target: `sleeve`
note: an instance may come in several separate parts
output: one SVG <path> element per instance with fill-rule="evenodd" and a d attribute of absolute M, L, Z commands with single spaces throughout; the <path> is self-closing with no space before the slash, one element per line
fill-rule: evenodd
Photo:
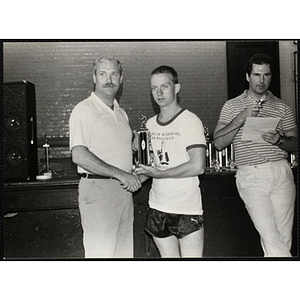
<path fill-rule="evenodd" d="M 286 111 L 282 120 L 282 127 L 284 131 L 287 131 L 296 128 L 297 126 L 295 122 L 294 114 L 290 106 L 288 104 L 287 107 Z"/>
<path fill-rule="evenodd" d="M 201 120 L 195 115 L 193 115 L 193 117 L 189 120 L 185 126 L 187 130 L 186 134 L 187 136 L 187 143 L 186 150 L 197 147 L 205 147 L 206 149 L 206 141 L 204 132 L 204 128 Z"/>
<path fill-rule="evenodd" d="M 89 148 L 91 137 L 92 120 L 92 116 L 90 110 L 87 108 L 83 106 L 77 105 L 73 110 L 70 117 L 69 124 L 69 132 L 70 130 L 69 139 L 69 146 L 71 151 L 74 146 L 85 146 Z"/>
<path fill-rule="evenodd" d="M 231 122 L 233 118 L 233 111 L 229 101 L 227 101 L 223 106 L 221 110 L 219 120 L 218 122 L 220 123 L 227 124 Z"/>

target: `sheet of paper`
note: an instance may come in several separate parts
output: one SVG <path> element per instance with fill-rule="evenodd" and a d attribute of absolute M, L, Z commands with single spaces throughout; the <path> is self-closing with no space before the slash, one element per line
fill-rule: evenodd
<path fill-rule="evenodd" d="M 275 130 L 280 120 L 280 118 L 260 117 L 247 117 L 243 130 L 242 139 L 240 140 L 245 141 L 250 141 L 260 143 L 268 143 L 262 139 L 261 134 L 265 132 L 267 132 L 271 130 Z"/>

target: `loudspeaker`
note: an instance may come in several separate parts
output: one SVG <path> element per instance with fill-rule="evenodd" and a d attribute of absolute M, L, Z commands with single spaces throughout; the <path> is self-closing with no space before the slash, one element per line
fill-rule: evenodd
<path fill-rule="evenodd" d="M 24 181 L 36 179 L 35 178 L 38 172 L 37 136 L 36 121 L 36 109 L 35 88 L 35 84 L 25 81 L 21 81 L 19 82 L 11 82 L 3 84 L 3 109 L 4 123 L 3 130 L 4 152 L 4 178 L 6 182 L 13 181 Z"/>

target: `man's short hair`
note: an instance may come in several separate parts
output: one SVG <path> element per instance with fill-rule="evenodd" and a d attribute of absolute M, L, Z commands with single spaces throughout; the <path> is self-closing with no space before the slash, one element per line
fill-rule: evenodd
<path fill-rule="evenodd" d="M 94 61 L 93 66 L 93 71 L 96 76 L 97 67 L 98 69 L 98 64 L 105 60 L 110 61 L 111 61 L 115 62 L 118 66 L 119 71 L 121 76 L 122 76 L 123 70 L 121 62 L 113 56 L 111 55 L 104 55 L 99 57 Z"/>
<path fill-rule="evenodd" d="M 250 77 L 250 75 L 252 71 L 252 65 L 254 64 L 261 65 L 265 64 L 269 64 L 270 66 L 271 74 L 273 71 L 274 65 L 272 57 L 263 53 L 256 53 L 249 59 L 245 67 L 245 71 Z"/>
<path fill-rule="evenodd" d="M 160 74 L 170 74 L 172 78 L 172 82 L 175 84 L 179 83 L 178 82 L 178 75 L 174 68 L 164 65 L 162 65 L 152 71 L 151 76 L 153 75 Z"/>

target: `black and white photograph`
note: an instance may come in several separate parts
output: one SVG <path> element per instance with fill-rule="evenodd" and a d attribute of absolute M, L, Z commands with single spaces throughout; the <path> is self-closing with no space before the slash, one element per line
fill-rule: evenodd
<path fill-rule="evenodd" d="M 150 10 L 158 13 L 152 18 L 137 13 L 133 19 L 120 19 L 109 9 L 111 16 L 94 16 L 81 22 L 95 28 L 97 33 L 81 30 L 79 14 L 76 22 L 68 25 L 74 31 L 68 31 L 61 12 L 52 5 L 48 10 L 56 13 L 56 20 L 62 34 L 39 34 L 33 39 L 30 30 L 38 28 L 42 15 L 28 22 L 25 34 L 3 32 L 1 37 L 2 67 L 1 94 L 1 247 L 0 268 L 4 266 L 0 281 L 10 290 L 15 289 L 15 295 L 31 295 L 33 299 L 53 299 L 60 288 L 59 299 L 84 297 L 116 299 L 126 295 L 148 299 L 170 297 L 175 299 L 195 297 L 249 299 L 260 293 L 262 297 L 276 299 L 296 297 L 294 292 L 295 272 L 299 259 L 298 149 L 299 88 L 299 38 L 291 33 L 267 32 L 268 24 L 251 26 L 256 18 L 247 16 L 243 25 L 231 18 L 232 29 L 241 29 L 234 35 L 208 34 L 201 25 L 201 33 L 196 30 L 197 19 L 181 22 L 179 17 L 168 23 L 159 13 L 168 13 L 157 5 Z M 141 23 L 149 21 L 150 35 Z M 287 282 L 294 287 L 287 291 L 282 284 Z M 118 20 L 117 32 L 126 31 L 119 35 L 112 28 Z M 193 23 L 191 32 L 182 23 Z M 259 36 L 256 26 L 264 31 L 263 37 Z M 247 38 L 245 27 L 253 33 Z M 204 24 L 211 28 L 214 19 Z M 226 3 L 220 3 L 219 9 L 227 7 Z M 196 10 L 191 7 L 191 15 L 196 16 Z M 247 287 L 252 279 L 254 288 Z M 216 26 L 223 27 L 220 19 Z M 44 21 L 51 20 L 48 13 Z M 49 292 L 43 290 L 50 285 Z"/>
<path fill-rule="evenodd" d="M 296 173 L 297 169 L 297 40 L 211 41 L 128 41 L 15 41 L 3 43 L 3 85 L 4 207 L 4 259 L 90 259 L 271 258 L 297 257 Z"/>

